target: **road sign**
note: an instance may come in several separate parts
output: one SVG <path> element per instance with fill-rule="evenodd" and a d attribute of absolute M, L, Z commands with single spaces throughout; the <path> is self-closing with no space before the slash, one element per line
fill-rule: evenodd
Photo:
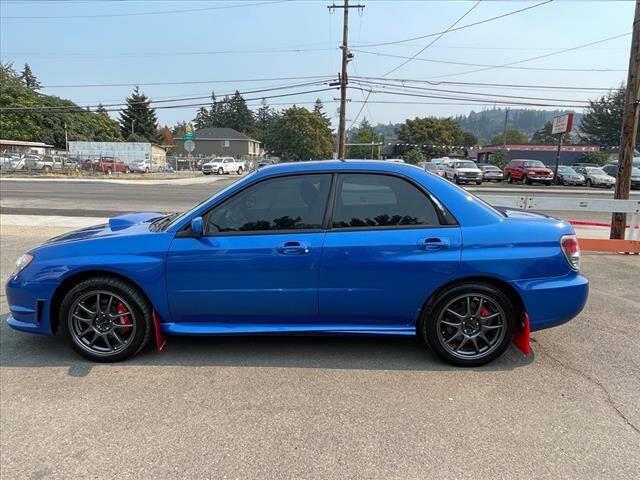
<path fill-rule="evenodd" d="M 572 128 L 574 114 L 571 112 L 553 118 L 552 127 L 552 134 L 564 134 L 570 132 Z"/>
<path fill-rule="evenodd" d="M 187 152 L 190 153 L 195 149 L 195 143 L 193 140 L 189 139 L 184 142 L 184 147 Z"/>
<path fill-rule="evenodd" d="M 183 139 L 186 140 L 195 140 L 196 136 L 192 126 L 188 124 L 185 129 L 185 134 L 183 135 Z"/>

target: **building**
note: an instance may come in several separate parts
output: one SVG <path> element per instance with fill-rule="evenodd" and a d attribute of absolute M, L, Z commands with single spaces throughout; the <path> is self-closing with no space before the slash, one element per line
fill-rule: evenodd
<path fill-rule="evenodd" d="M 53 145 L 49 145 L 42 142 L 36 142 L 13 140 L 8 140 L 0 139 L 0 153 L 36 154 L 41 155 L 52 153 Z"/>
<path fill-rule="evenodd" d="M 228 156 L 241 159 L 260 157 L 262 153 L 261 143 L 240 132 L 230 128 L 205 128 L 194 131 L 195 139 L 193 140 L 195 147 L 191 154 L 197 157 L 217 157 Z M 175 149 L 176 155 L 185 156 L 189 154 L 184 148 L 184 143 L 186 140 L 182 137 L 175 137 Z"/>
<path fill-rule="evenodd" d="M 79 141 L 68 141 L 69 149 L 69 155 L 74 158 L 98 160 L 101 158 L 117 158 L 125 163 L 129 164 L 135 161 L 150 160 L 155 164 L 163 168 L 166 167 L 166 151 L 163 147 L 151 143 L 137 142 L 101 142 Z"/>
<path fill-rule="evenodd" d="M 513 145 L 508 144 L 506 145 L 493 145 L 485 146 L 471 150 L 476 157 L 477 163 L 490 163 L 491 156 L 497 152 L 506 149 L 511 159 L 520 159 L 539 160 L 548 165 L 555 165 L 558 147 L 555 145 L 535 145 L 531 144 Z M 560 161 L 560 165 L 572 165 L 584 161 L 583 155 L 586 153 L 600 152 L 600 147 L 591 145 L 563 145 L 561 148 Z"/>

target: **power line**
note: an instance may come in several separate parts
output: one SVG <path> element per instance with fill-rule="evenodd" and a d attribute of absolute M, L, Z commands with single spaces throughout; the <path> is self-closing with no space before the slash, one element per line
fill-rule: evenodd
<path fill-rule="evenodd" d="M 415 58 L 415 60 L 432 63 L 439 63 L 444 64 L 468 66 L 485 67 L 477 72 L 496 68 L 501 68 L 525 70 L 548 71 L 590 72 L 616 72 L 627 71 L 623 69 L 598 69 L 592 68 L 586 69 L 564 68 L 538 67 L 522 67 L 510 66 L 513 64 L 497 65 L 478 64 L 472 63 L 451 61 L 420 58 Z M 411 57 L 390 54 L 386 54 L 379 52 L 374 52 L 356 49 L 353 49 L 355 52 L 391 58 L 411 59 Z M 459 75 L 465 73 L 473 73 L 469 71 L 456 74 L 452 74 L 433 77 L 430 78 L 440 78 L 450 76 Z M 522 61 L 512 63 L 522 63 Z"/>
<path fill-rule="evenodd" d="M 68 106 L 46 106 L 24 107 L 0 107 L 0 111 L 52 111 L 65 110 L 71 108 L 97 108 L 99 104 L 76 106 L 72 107 Z M 120 107 L 129 105 L 150 104 L 154 105 L 160 103 L 171 103 L 180 101 L 195 100 L 208 98 L 211 99 L 212 95 L 200 96 L 185 97 L 163 100 L 149 100 L 140 102 L 104 104 L 101 107 Z M 307 82 L 309 83 L 296 84 L 284 86 L 278 86 L 262 89 L 239 92 L 242 95 L 268 92 L 286 89 L 299 88 L 305 86 L 319 85 L 322 82 Z M 232 95 L 236 92 L 221 93 L 219 97 L 227 97 Z M 214 103 L 220 103 L 223 101 L 217 101 L 204 104 L 199 104 L 196 106 L 207 105 Z M 301 92 L 294 92 L 290 95 L 296 95 Z M 163 108 L 161 107 L 153 107 L 156 108 Z"/>
<path fill-rule="evenodd" d="M 157 11 L 120 13 L 102 14 L 78 15 L 69 15 L 53 16 L 49 15 L 43 16 L 4 16 L 5 19 L 20 20 L 36 20 L 45 19 L 49 20 L 58 19 L 91 18 L 105 18 L 154 15 L 175 14 L 189 13 L 238 8 L 261 6 L 282 3 L 290 1 L 291 0 L 274 0 L 274 1 L 234 4 L 220 6 L 199 8 L 171 10 Z"/>
<path fill-rule="evenodd" d="M 410 90 L 427 91 L 471 95 L 491 97 L 510 98 L 525 100 L 532 100 L 553 101 L 579 103 L 588 103 L 588 100 L 561 99 L 555 98 L 530 97 L 526 96 L 519 96 L 503 94 L 496 94 L 480 92 L 474 92 L 432 88 L 415 86 L 401 85 L 390 83 L 357 80 L 353 82 L 366 86 L 369 85 L 387 87 L 406 89 Z"/>
<path fill-rule="evenodd" d="M 517 61 L 495 66 L 485 66 L 485 68 L 456 73 L 437 76 L 432 78 L 442 78 L 480 72 L 490 70 L 496 68 L 514 68 L 511 66 L 523 63 L 553 56 L 603 43 L 630 35 L 633 32 L 629 32 L 617 35 L 600 40 L 568 48 L 558 51 L 532 57 Z M 594 71 L 627 71 L 625 70 L 591 70 Z M 524 68 L 523 66 L 518 68 Z"/>
<path fill-rule="evenodd" d="M 435 43 L 453 28 L 478 6 L 482 0 L 479 0 L 460 17 L 444 31 L 434 38 L 430 43 L 425 46 L 413 56 L 407 59 L 394 68 L 383 74 L 382 76 L 385 77 L 401 68 L 409 63 L 419 55 L 421 54 Z"/>
<path fill-rule="evenodd" d="M 97 87 L 101 88 L 108 87 L 148 86 L 175 85 L 209 84 L 216 83 L 232 83 L 274 81 L 294 80 L 317 79 L 323 79 L 334 78 L 327 75 L 317 75 L 313 76 L 274 77 L 270 78 L 244 79 L 214 80 L 177 81 L 159 82 L 143 82 L 121 83 L 87 84 L 69 84 L 47 85 L 41 87 L 42 89 L 49 88 L 92 88 Z"/>
<path fill-rule="evenodd" d="M 515 10 L 510 12 L 469 24 L 464 25 L 456 28 L 452 28 L 449 32 L 457 31 L 479 25 L 507 17 L 512 15 L 539 7 L 552 2 L 554 0 L 545 0 L 545 1 L 523 8 Z M 388 42 L 372 43 L 369 44 L 355 45 L 355 48 L 362 47 L 370 47 L 392 45 L 414 41 L 432 37 L 439 35 L 444 32 L 435 32 L 433 33 L 419 36 L 406 39 Z"/>
<path fill-rule="evenodd" d="M 436 86 L 443 85 L 465 85 L 496 88 L 494 87 L 503 87 L 517 89 L 552 90 L 556 89 L 563 90 L 606 91 L 615 90 L 615 87 L 583 87 L 573 86 L 551 85 L 518 84 L 500 83 L 474 82 L 450 81 L 437 81 L 426 79 L 385 78 L 383 77 L 361 76 L 357 76 L 352 78 L 371 80 L 384 80 L 405 83 L 425 83 Z"/>

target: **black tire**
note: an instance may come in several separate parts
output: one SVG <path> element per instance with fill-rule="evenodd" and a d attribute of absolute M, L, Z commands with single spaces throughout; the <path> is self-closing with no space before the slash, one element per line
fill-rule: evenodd
<path fill-rule="evenodd" d="M 143 172 L 147 174 L 150 173 L 150 170 L 147 166 L 145 169 L 145 172 Z"/>
<path fill-rule="evenodd" d="M 60 328 L 73 349 L 81 355 L 90 360 L 98 362 L 115 362 L 123 360 L 136 354 L 146 346 L 151 338 L 153 330 L 152 321 L 152 309 L 145 297 L 137 288 L 124 281 L 110 277 L 99 277 L 91 278 L 80 283 L 70 290 L 63 299 L 59 312 Z M 72 319 L 70 310 L 77 300 L 94 291 L 105 292 L 116 295 L 124 300 L 131 307 L 131 323 L 136 326 L 131 339 L 127 339 L 128 344 L 120 350 L 114 353 L 94 353 L 85 347 L 80 346 L 79 341 L 72 333 Z"/>
<path fill-rule="evenodd" d="M 586 182 L 586 186 L 590 188 L 593 187 L 593 183 L 591 179 L 587 179 Z"/>
<path fill-rule="evenodd" d="M 112 173 L 112 172 L 111 168 L 107 168 L 105 172 L 106 175 L 111 175 Z"/>
<path fill-rule="evenodd" d="M 475 181 L 476 185 L 481 185 L 482 181 L 476 181 L 476 183 Z"/>
<path fill-rule="evenodd" d="M 460 181 L 457 175 L 454 175 L 453 179 L 454 183 L 459 185 L 460 183 Z"/>
<path fill-rule="evenodd" d="M 238 176 L 239 175 L 242 175 L 243 171 L 243 170 L 242 166 L 240 166 L 237 171 Z"/>
<path fill-rule="evenodd" d="M 204 175 L 210 175 L 211 172 L 203 172 Z"/>
<path fill-rule="evenodd" d="M 525 174 L 522 179 L 523 184 L 528 185 L 532 184 L 531 183 L 531 182 L 527 176 Z"/>
<path fill-rule="evenodd" d="M 125 174 L 129 174 L 130 173 L 130 169 L 127 167 L 125 167 L 124 172 Z"/>
<path fill-rule="evenodd" d="M 217 174 L 219 175 L 223 175 L 224 173 L 224 171 L 222 167 L 221 167 L 217 170 Z"/>
<path fill-rule="evenodd" d="M 504 353 L 511 341 L 516 322 L 516 311 L 508 296 L 491 284 L 476 282 L 459 284 L 447 289 L 432 300 L 429 306 L 424 312 L 417 333 L 442 360 L 453 365 L 464 367 L 476 367 L 489 363 Z M 504 324 L 501 338 L 496 338 L 495 344 L 482 355 L 474 358 L 465 358 L 455 355 L 444 347 L 438 331 L 438 319 L 450 302 L 463 295 L 480 295 L 500 306 L 504 315 Z"/>
<path fill-rule="evenodd" d="M 607 189 L 612 189 L 613 187 L 613 185 L 612 184 L 608 184 L 607 187 Z"/>
<path fill-rule="evenodd" d="M 513 180 L 510 174 L 508 174 L 507 177 L 507 182 L 510 184 L 514 183 L 513 182 Z"/>
<path fill-rule="evenodd" d="M 45 165 L 44 168 L 44 172 L 46 173 L 50 173 L 52 169 L 51 168 L 49 165 Z"/>

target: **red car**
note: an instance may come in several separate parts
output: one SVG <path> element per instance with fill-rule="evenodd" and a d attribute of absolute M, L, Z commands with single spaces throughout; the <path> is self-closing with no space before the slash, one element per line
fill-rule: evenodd
<path fill-rule="evenodd" d="M 109 175 L 113 173 L 129 173 L 130 169 L 128 165 L 121 161 L 116 157 L 103 157 L 98 160 L 88 160 L 83 163 L 82 169 L 92 171 L 101 172 Z"/>
<path fill-rule="evenodd" d="M 516 159 L 509 162 L 504 169 L 504 175 L 509 183 L 513 183 L 513 181 L 521 181 L 525 184 L 530 184 L 536 182 L 551 185 L 554 179 L 554 172 L 548 168 L 539 160 L 518 160 Z"/>

